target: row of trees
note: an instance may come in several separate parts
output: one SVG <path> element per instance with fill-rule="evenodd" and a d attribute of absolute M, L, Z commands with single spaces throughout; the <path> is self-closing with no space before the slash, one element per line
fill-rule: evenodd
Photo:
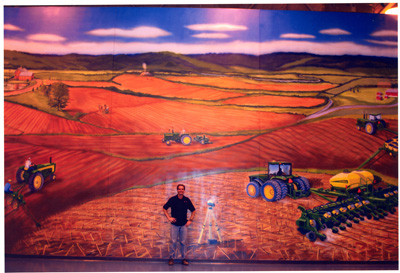
<path fill-rule="evenodd" d="M 58 110 L 62 109 L 66 107 L 69 99 L 69 90 L 66 84 L 65 84 L 61 82 L 56 82 L 50 85 L 42 85 L 39 87 L 39 91 L 43 92 L 48 98 L 48 102 L 49 106 L 56 108 Z"/>

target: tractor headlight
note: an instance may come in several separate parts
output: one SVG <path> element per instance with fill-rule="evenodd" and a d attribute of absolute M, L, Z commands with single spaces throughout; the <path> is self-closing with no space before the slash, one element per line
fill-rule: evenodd
<path fill-rule="evenodd" d="M 362 207 L 362 203 L 360 202 L 356 203 L 355 205 L 357 208 Z"/>
<path fill-rule="evenodd" d="M 310 219 L 309 223 L 310 221 L 310 226 L 315 227 L 316 225 L 316 221 L 314 219 Z"/>
<path fill-rule="evenodd" d="M 347 211 L 348 210 L 344 207 L 342 207 L 338 210 L 341 210 L 339 211 L 343 213 Z"/>
<path fill-rule="evenodd" d="M 362 201 L 364 205 L 366 205 L 370 204 L 370 201 L 368 200 L 364 200 Z"/>
<path fill-rule="evenodd" d="M 339 210 L 336 209 L 332 211 L 332 214 L 335 215 L 339 215 L 340 211 L 339 213 Z"/>
<path fill-rule="evenodd" d="M 388 198 L 389 196 L 388 192 L 387 194 L 386 192 L 384 195 L 385 198 Z"/>
<path fill-rule="evenodd" d="M 350 206 L 349 204 L 347 208 L 350 210 L 353 210 L 355 208 L 354 204 L 350 204 Z"/>

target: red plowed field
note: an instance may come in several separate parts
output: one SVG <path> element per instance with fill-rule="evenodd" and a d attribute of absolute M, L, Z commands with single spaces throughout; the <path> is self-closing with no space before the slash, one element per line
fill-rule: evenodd
<path fill-rule="evenodd" d="M 20 105 L 7 102 L 4 102 L 4 116 L 5 134 L 11 133 L 36 134 L 111 134 L 116 132 L 108 129 L 101 128 L 75 121 L 69 120 L 42 112 L 37 110 L 31 109 Z"/>
<path fill-rule="evenodd" d="M 231 132 L 249 130 L 260 130 L 274 128 L 294 123 L 304 117 L 300 115 L 282 114 L 267 112 L 249 111 L 221 108 L 223 107 L 215 107 L 160 100 L 160 103 L 146 104 L 136 107 L 114 107 L 114 104 L 110 109 L 110 114 L 105 115 L 97 112 L 86 115 L 80 120 L 95 125 L 109 127 L 124 132 L 131 133 L 146 132 L 161 133 L 166 132 L 172 127 L 177 131 L 184 129 L 188 132 Z"/>
<path fill-rule="evenodd" d="M 101 114 L 99 110 L 99 105 L 102 106 L 107 105 L 112 109 L 120 107 L 137 107 L 143 105 L 156 103 L 160 101 L 159 99 L 144 97 L 140 97 L 129 95 L 122 94 L 99 88 L 84 88 L 76 87 L 74 88 L 69 88 L 69 97 L 70 95 L 69 103 L 65 109 L 73 115 L 77 112 L 86 113 L 91 113 L 95 112 Z"/>
<path fill-rule="evenodd" d="M 32 145 L 61 150 L 74 150 L 101 153 L 111 156 L 137 160 L 152 159 L 156 157 L 163 157 L 195 153 L 201 152 L 207 150 L 213 150 L 222 147 L 235 144 L 241 142 L 250 138 L 252 136 L 208 136 L 212 143 L 203 145 L 195 141 L 192 135 L 193 140 L 190 146 L 185 146 L 179 143 L 173 142 L 170 147 L 161 141 L 163 135 L 129 135 L 107 136 L 82 136 L 58 135 L 56 136 L 23 136 L 13 137 L 11 136 L 6 138 L 6 143 L 18 143 Z"/>
<path fill-rule="evenodd" d="M 328 83 L 284 83 L 264 82 L 260 82 L 256 83 L 248 81 L 241 80 L 225 77 L 168 77 L 169 80 L 174 81 L 180 82 L 214 86 L 216 87 L 227 88 L 250 90 L 254 90 L 281 91 L 321 91 L 329 89 L 336 86 Z"/>
<path fill-rule="evenodd" d="M 225 92 L 209 88 L 206 88 L 191 86 L 184 85 L 163 80 L 152 77 L 143 77 L 131 74 L 127 74 L 114 78 L 114 81 L 121 84 L 120 89 L 128 89 L 137 92 L 148 94 L 161 96 L 165 97 L 182 98 L 200 100 L 217 100 L 227 98 L 240 96 L 240 93 L 229 92 Z"/>
<path fill-rule="evenodd" d="M 33 194 L 25 193 L 25 198 L 30 210 L 37 219 L 41 221 L 74 205 L 84 203 L 92 199 L 121 191 L 132 186 L 150 185 L 176 179 L 181 179 L 188 176 L 196 176 L 205 172 L 226 171 L 240 169 L 246 169 L 264 165 L 265 161 L 276 160 L 287 160 L 293 162 L 294 168 L 335 169 L 356 168 L 374 153 L 391 135 L 381 130 L 374 136 L 355 130 L 355 119 L 344 119 L 338 118 L 329 120 L 284 128 L 220 150 L 212 151 L 206 153 L 175 157 L 167 157 L 163 160 L 153 160 L 142 162 L 126 160 L 94 151 L 88 151 L 83 144 L 81 149 L 76 148 L 77 143 L 70 142 L 77 150 L 64 150 L 55 148 L 39 146 L 18 141 L 18 137 L 13 138 L 9 141 L 6 135 L 4 148 L 5 154 L 5 179 L 15 181 L 15 175 L 17 168 L 23 164 L 26 157 L 31 156 L 35 164 L 47 162 L 50 156 L 57 165 L 57 179 L 54 183 L 45 185 L 39 193 Z M 18 238 L 32 230 L 33 223 L 22 211 L 8 215 L 6 219 L 6 230 L 14 230 L 6 238 L 7 251 L 11 249 Z M 398 177 L 397 160 L 382 152 L 377 158 L 364 167 L 375 170 L 393 177 Z M 389 120 L 389 125 L 393 130 L 397 129 L 397 121 Z M 124 144 L 121 139 L 120 146 L 135 148 L 131 142 Z M 143 148 L 142 143 L 136 142 L 138 151 Z M 65 139 L 63 145 L 67 145 L 69 140 Z"/>
<path fill-rule="evenodd" d="M 237 98 L 229 99 L 222 102 L 226 104 L 231 104 L 245 106 L 268 106 L 289 107 L 311 107 L 319 105 L 324 103 L 325 101 L 324 99 L 312 98 L 293 97 L 281 96 L 272 96 L 267 95 L 263 96 L 256 96 Z"/>

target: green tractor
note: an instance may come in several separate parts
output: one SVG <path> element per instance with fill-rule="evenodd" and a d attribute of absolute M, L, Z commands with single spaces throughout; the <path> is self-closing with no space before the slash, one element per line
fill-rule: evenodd
<path fill-rule="evenodd" d="M 16 174 L 16 178 L 18 183 L 28 183 L 31 192 L 36 192 L 42 189 L 46 178 L 49 177 L 50 181 L 55 180 L 56 176 L 55 177 L 56 164 L 52 163 L 52 159 L 50 156 L 50 161 L 49 163 L 34 165 L 28 168 L 24 166 L 19 167 Z"/>
<path fill-rule="evenodd" d="M 266 174 L 258 174 L 249 176 L 250 181 L 246 188 L 246 192 L 250 197 L 255 198 L 261 194 L 264 200 L 271 202 L 280 200 L 286 197 L 287 195 L 294 199 L 310 196 L 310 184 L 307 178 L 295 175 L 292 174 L 292 163 L 286 162 L 278 162 L 274 161 L 268 163 L 268 169 Z"/>
<path fill-rule="evenodd" d="M 363 118 L 359 118 L 357 119 L 357 123 L 356 125 L 358 130 L 361 130 L 361 128 L 365 128 L 365 132 L 371 135 L 375 134 L 376 130 L 381 130 L 386 128 L 386 123 L 382 118 L 381 114 L 365 114 L 364 112 Z"/>
<path fill-rule="evenodd" d="M 173 141 L 177 143 L 180 143 L 186 146 L 190 145 L 192 143 L 192 139 L 190 135 L 185 133 L 175 133 L 173 129 L 172 130 L 170 133 L 165 133 L 164 136 L 162 140 L 163 143 L 166 143 L 167 146 L 170 146 Z"/>

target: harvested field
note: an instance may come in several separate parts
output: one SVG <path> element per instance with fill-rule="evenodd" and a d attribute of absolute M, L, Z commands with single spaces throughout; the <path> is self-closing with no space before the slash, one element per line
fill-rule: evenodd
<path fill-rule="evenodd" d="M 238 79 L 226 77 L 169 77 L 166 79 L 173 81 L 185 83 L 189 83 L 216 87 L 237 89 L 250 90 L 280 91 L 290 91 L 295 92 L 308 91 L 312 92 L 317 91 L 323 91 L 337 86 L 329 83 L 279 83 L 264 81 L 258 81 L 258 82 L 250 80 Z"/>
<path fill-rule="evenodd" d="M 112 134 L 116 131 L 104 128 L 101 128 L 80 122 L 69 120 L 32 109 L 16 104 L 8 102 L 4 102 L 4 121 L 5 135 L 17 133 L 22 134 Z"/>
<path fill-rule="evenodd" d="M 222 102 L 225 104 L 230 104 L 244 106 L 267 106 L 288 107 L 312 107 L 320 105 L 325 103 L 325 100 L 320 98 L 309 98 L 299 97 L 277 96 L 264 95 L 262 96 L 253 96 L 237 98 L 229 99 Z"/>
<path fill-rule="evenodd" d="M 308 261 L 398 261 L 398 213 L 390 214 L 382 220 L 366 220 L 334 235 L 330 230 L 323 231 L 328 237 L 326 241 L 310 242 L 296 230 L 296 221 L 301 214 L 297 207 L 301 205 L 307 208 L 313 207 L 327 202 L 317 196 L 293 200 L 288 197 L 278 202 L 266 202 L 260 198 L 252 199 L 246 195 L 245 189 L 250 173 L 244 172 L 204 176 L 193 179 L 182 181 L 186 186 L 186 194 L 193 202 L 197 210 L 196 219 L 189 228 L 189 246 L 187 255 L 188 259 L 231 260 Z M 43 221 L 43 227 L 20 239 L 10 253 L 33 255 L 142 258 L 169 258 L 169 225 L 161 209 L 168 197 L 176 194 L 176 183 L 172 183 L 153 187 L 132 190 L 89 202 L 52 216 Z M 211 245 L 204 239 L 208 237 L 208 227 L 204 232 L 202 241 L 197 244 L 208 207 L 206 202 L 211 199 L 216 205 L 213 210 L 221 230 L 223 243 Z M 313 183 L 327 187 L 330 176 L 325 174 L 296 173 L 308 178 Z M 217 238 L 215 225 L 210 237 Z"/>
<path fill-rule="evenodd" d="M 178 83 L 174 83 L 160 79 L 152 77 L 144 77 L 136 75 L 130 74 L 125 74 L 114 78 L 114 82 L 121 84 L 120 89 L 128 89 L 135 92 L 166 97 L 177 98 L 181 98 L 197 100 L 203 100 L 207 101 L 224 99 L 225 98 L 236 97 L 244 94 L 239 93 L 219 91 L 211 88 L 207 88 L 183 85 Z"/>

